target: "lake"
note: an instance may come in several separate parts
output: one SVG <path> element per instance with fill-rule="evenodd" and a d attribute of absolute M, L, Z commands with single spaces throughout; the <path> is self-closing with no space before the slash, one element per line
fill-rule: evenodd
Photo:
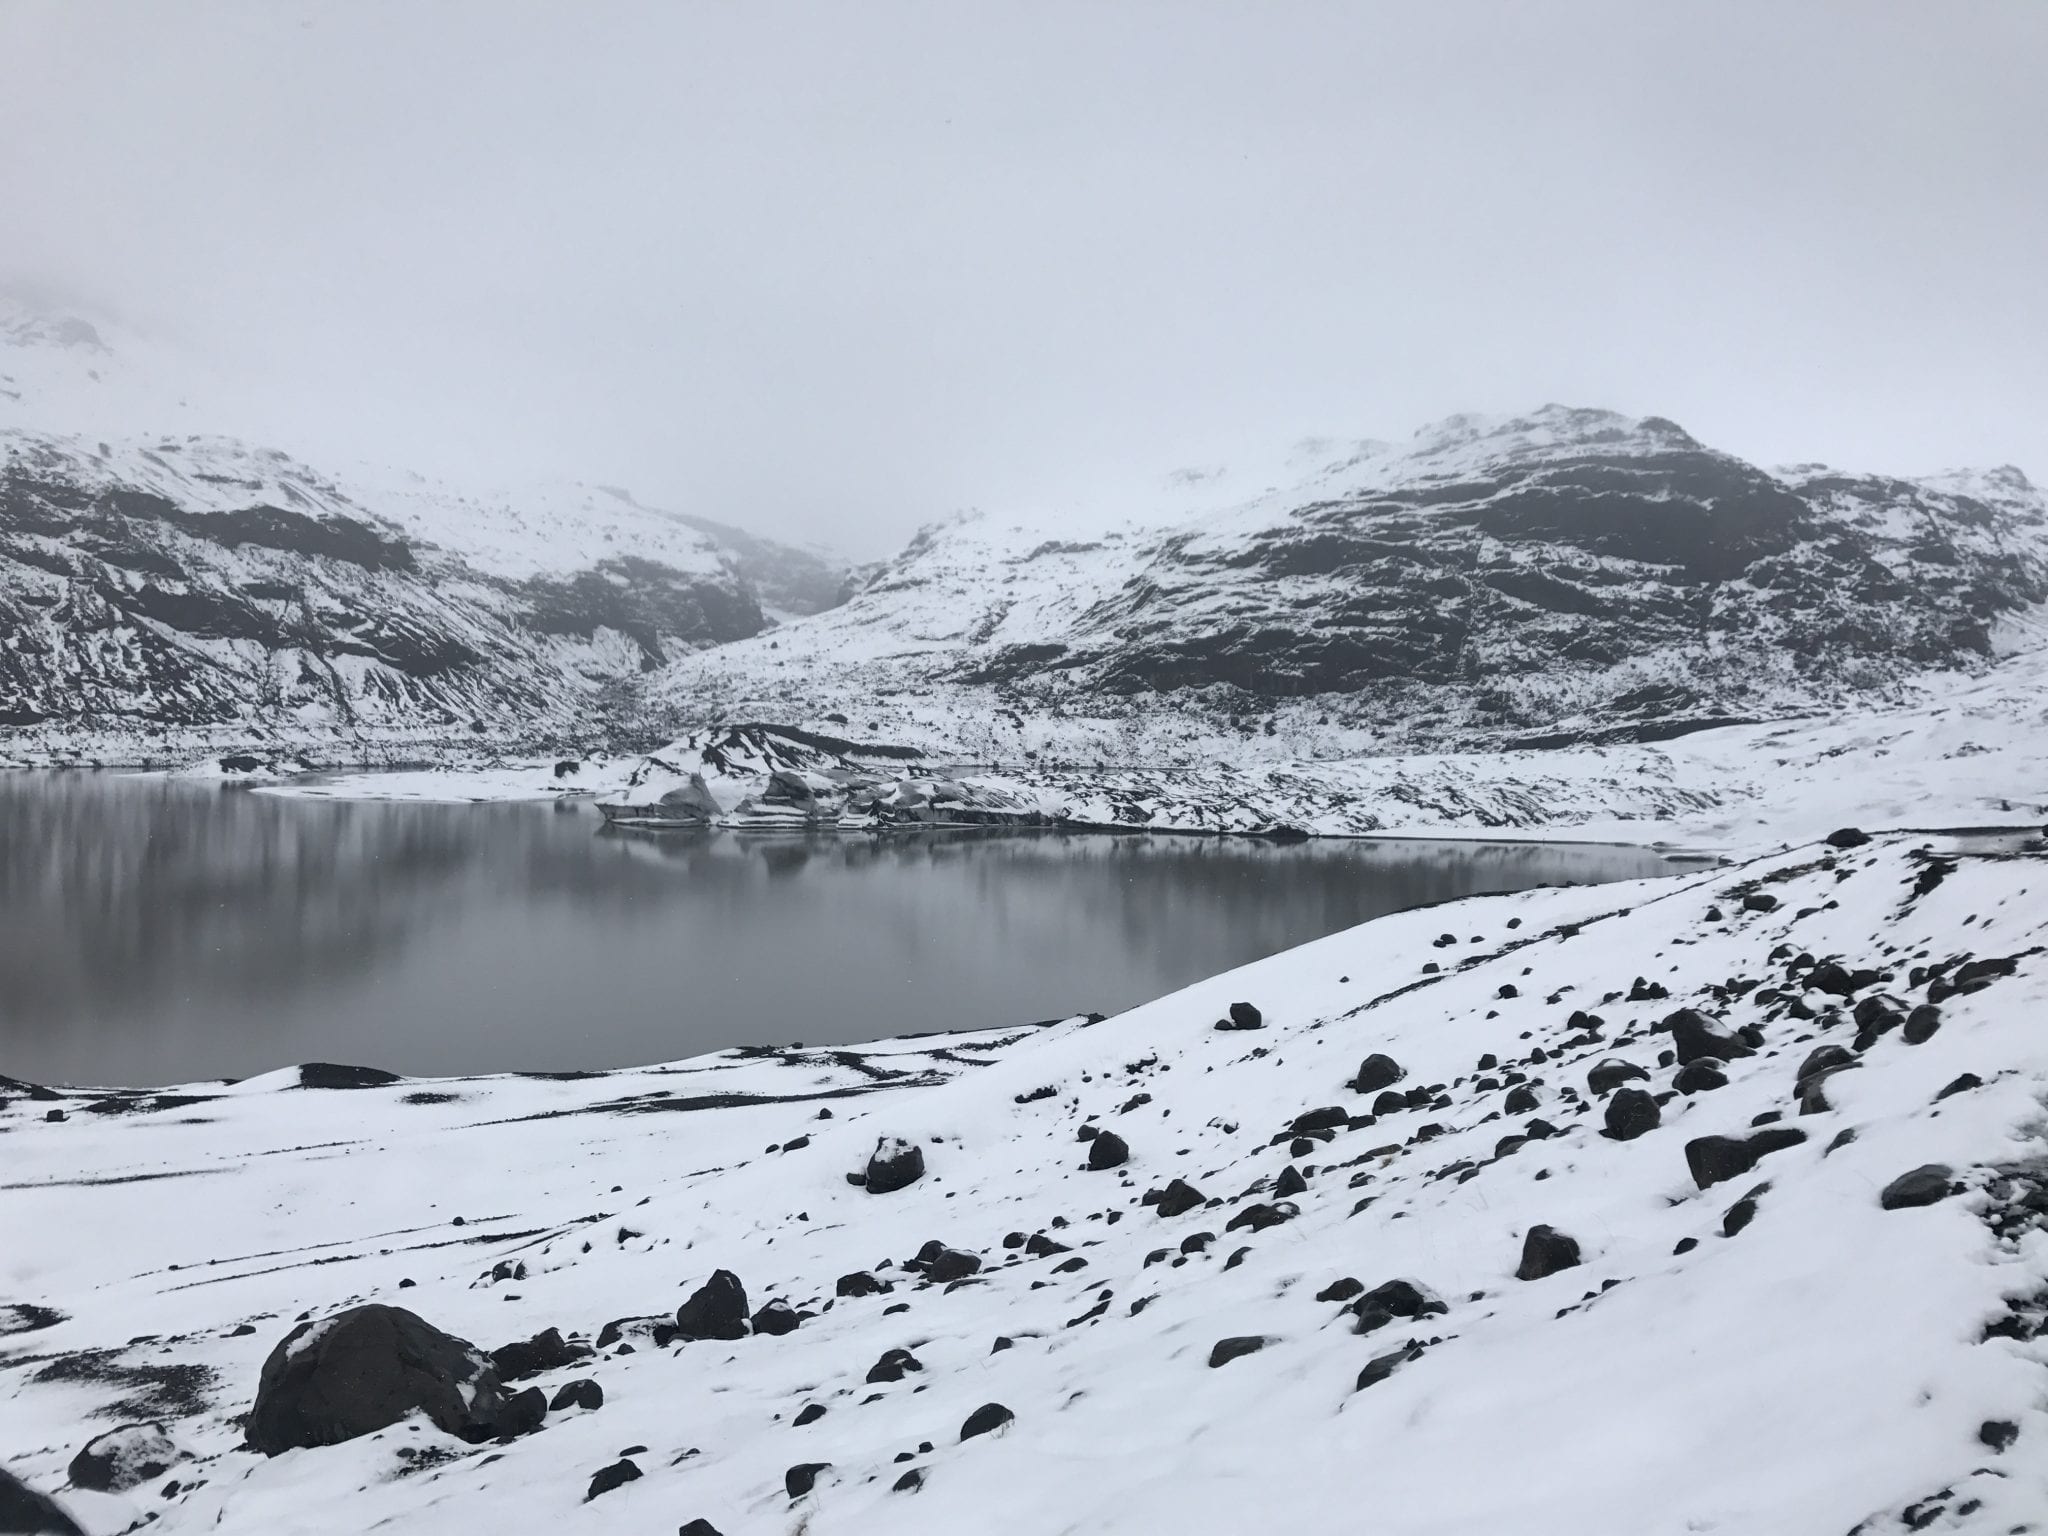
<path fill-rule="evenodd" d="M 343 1061 L 426 1075 L 606 1067 L 668 1060 L 745 1043 L 843 1043 L 893 1034 L 1015 1024 L 1083 1011 L 1115 1012 L 1208 975 L 1389 912 L 1483 892 L 1671 873 L 1663 855 L 1630 847 L 1414 841 L 1273 843 L 1180 836 L 950 833 L 798 837 L 610 831 L 588 804 L 435 805 L 309 801 L 161 778 L 86 771 L 0 772 L 0 1073 L 41 1081 L 135 1085 L 247 1076 L 305 1060 Z"/>

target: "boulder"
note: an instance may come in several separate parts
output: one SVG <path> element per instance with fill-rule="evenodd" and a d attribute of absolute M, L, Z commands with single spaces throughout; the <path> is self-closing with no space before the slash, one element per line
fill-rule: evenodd
<path fill-rule="evenodd" d="M 122 1492 L 160 1476 L 184 1456 L 158 1423 L 137 1423 L 117 1427 L 90 1440 L 69 1463 L 69 1481 L 77 1488 L 98 1492 Z"/>
<path fill-rule="evenodd" d="M 1175 1217 L 1206 1204 L 1206 1197 L 1197 1189 L 1182 1179 L 1177 1178 L 1171 1181 L 1154 1204 L 1158 1215 L 1162 1217 Z"/>
<path fill-rule="evenodd" d="M 636 1463 L 629 1458 L 622 1459 L 601 1469 L 591 1477 L 583 1502 L 588 1502 L 627 1483 L 637 1480 L 643 1475 Z"/>
<path fill-rule="evenodd" d="M 1363 1060 L 1353 1081 L 1354 1090 L 1361 1093 L 1374 1092 L 1391 1087 L 1405 1076 L 1405 1070 L 1389 1056 L 1375 1052 Z"/>
<path fill-rule="evenodd" d="M 1645 1068 L 1620 1058 L 1609 1057 L 1596 1064 L 1588 1073 L 1588 1088 L 1597 1097 L 1603 1097 L 1630 1081 L 1649 1080 L 1650 1074 Z"/>
<path fill-rule="evenodd" d="M 1398 1318 L 1410 1319 L 1447 1313 L 1448 1307 L 1425 1287 L 1404 1278 L 1385 1282 L 1360 1296 L 1345 1309 L 1356 1317 L 1354 1331 L 1361 1334 L 1369 1333 Z"/>
<path fill-rule="evenodd" d="M 1672 1013 L 1663 1021 L 1671 1034 L 1678 1064 L 1682 1066 L 1705 1057 L 1723 1061 L 1754 1055 L 1752 1048 L 1735 1036 L 1720 1031 L 1712 1018 L 1697 1009 L 1685 1008 Z"/>
<path fill-rule="evenodd" d="M 1868 844 L 1871 840 L 1868 834 L 1855 827 L 1844 827 L 1831 832 L 1824 840 L 1828 846 L 1838 849 L 1850 849 Z"/>
<path fill-rule="evenodd" d="M 1014 1421 L 1015 1414 L 1005 1406 L 998 1403 L 986 1403 L 976 1410 L 963 1422 L 959 1438 L 964 1441 L 999 1429 Z"/>
<path fill-rule="evenodd" d="M 1521 1281 L 1533 1281 L 1581 1264 L 1580 1249 L 1576 1240 L 1547 1225 L 1538 1224 L 1531 1227 L 1526 1234 L 1520 1264 L 1515 1275 Z"/>
<path fill-rule="evenodd" d="M 1955 1190 L 1953 1169 L 1947 1165 L 1931 1163 L 1914 1169 L 1892 1180 L 1880 1194 L 1881 1209 L 1892 1210 L 1924 1206 L 1934 1204 L 1950 1195 Z"/>
<path fill-rule="evenodd" d="M 756 1312 L 751 1319 L 751 1330 L 755 1335 L 776 1336 L 785 1335 L 796 1330 L 801 1325 L 802 1317 L 785 1299 L 778 1298 L 770 1301 Z"/>
<path fill-rule="evenodd" d="M 1723 1062 L 1711 1057 L 1695 1059 L 1679 1069 L 1672 1081 L 1673 1089 L 1687 1096 L 1719 1089 L 1728 1085 Z"/>
<path fill-rule="evenodd" d="M 593 1351 L 587 1344 L 567 1342 L 557 1328 L 550 1328 L 527 1339 L 492 1350 L 491 1357 L 499 1379 L 505 1382 L 522 1380 L 547 1371 L 562 1368 L 590 1356 Z"/>
<path fill-rule="evenodd" d="M 373 1303 L 296 1326 L 273 1348 L 261 1371 L 256 1398 L 245 1425 L 249 1445 L 266 1456 L 292 1449 L 336 1444 L 386 1427 L 420 1411 L 444 1432 L 473 1440 L 491 1437 L 508 1400 L 488 1358 L 472 1344 L 445 1333 L 405 1309 Z"/>
<path fill-rule="evenodd" d="M 1420 1358 L 1423 1351 L 1419 1346 L 1405 1345 L 1394 1350 L 1375 1357 L 1362 1369 L 1356 1383 L 1356 1389 L 1361 1390 L 1385 1380 L 1404 1364 Z"/>
<path fill-rule="evenodd" d="M 687 1299 L 676 1313 L 677 1336 L 687 1340 L 721 1339 L 732 1340 L 747 1336 L 749 1307 L 743 1284 L 731 1271 L 719 1269 Z"/>
<path fill-rule="evenodd" d="M 85 1531 L 52 1500 L 0 1469 L 0 1532 L 10 1536 L 86 1536 Z"/>
<path fill-rule="evenodd" d="M 835 1295 L 842 1298 L 861 1297 L 886 1292 L 891 1287 L 867 1271 L 856 1271 L 839 1277 L 835 1283 Z"/>
<path fill-rule="evenodd" d="M 1240 1001 L 1230 1004 L 1227 1013 L 1232 1027 L 1241 1030 L 1253 1030 L 1263 1027 L 1263 1018 L 1261 1010 L 1249 1002 Z"/>
<path fill-rule="evenodd" d="M 900 1381 L 907 1372 L 922 1372 L 923 1366 L 908 1349 L 896 1348 L 885 1352 L 866 1374 L 865 1381 L 870 1384 L 876 1384 Z"/>
<path fill-rule="evenodd" d="M 1212 1347 L 1208 1360 L 1209 1367 L 1213 1369 L 1263 1349 L 1270 1341 L 1267 1337 L 1254 1335 L 1229 1337 L 1217 1341 Z"/>
<path fill-rule="evenodd" d="M 1616 1091 L 1608 1103 L 1604 1118 L 1605 1134 L 1615 1141 L 1630 1141 L 1656 1128 L 1661 1122 L 1661 1109 L 1654 1097 L 1643 1089 L 1623 1088 Z"/>
<path fill-rule="evenodd" d="M 1699 1188 L 1703 1190 L 1715 1184 L 1748 1172 L 1766 1155 L 1803 1143 L 1806 1139 L 1806 1133 L 1791 1127 L 1770 1127 L 1745 1137 L 1707 1136 L 1688 1141 L 1685 1150 L 1688 1166 Z"/>
<path fill-rule="evenodd" d="M 1129 1159 L 1129 1149 L 1127 1143 L 1113 1131 L 1102 1130 L 1092 1139 L 1086 1165 L 1089 1171 L 1102 1171 L 1119 1167 Z"/>
<path fill-rule="evenodd" d="M 870 1194 L 886 1194 L 905 1188 L 922 1178 L 925 1172 L 925 1159 L 920 1145 L 900 1139 L 884 1137 L 880 1139 L 868 1162 L 865 1174 L 865 1187 Z"/>
<path fill-rule="evenodd" d="M 793 1500 L 804 1496 L 812 1491 L 820 1474 L 830 1468 L 832 1464 L 828 1462 L 796 1464 L 785 1471 L 785 1489 L 788 1497 Z"/>
<path fill-rule="evenodd" d="M 570 1408 L 593 1410 L 601 1408 L 604 1402 L 604 1394 L 601 1385 L 593 1379 L 586 1377 L 575 1379 L 563 1385 L 548 1403 L 549 1411 L 560 1411 Z"/>

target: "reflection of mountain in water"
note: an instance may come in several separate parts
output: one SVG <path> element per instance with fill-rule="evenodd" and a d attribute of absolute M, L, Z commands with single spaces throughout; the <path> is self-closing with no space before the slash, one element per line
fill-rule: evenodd
<path fill-rule="evenodd" d="M 244 1075 L 302 1059 L 339 1058 L 422 1072 L 601 1066 L 672 1058 L 739 1043 L 799 1039 L 820 1043 L 1122 1008 L 1205 975 L 1386 912 L 1489 890 L 1660 873 L 1669 866 L 1639 849 L 1424 843 L 1270 843 L 1181 837 L 951 831 L 875 837 L 603 832 L 588 807 L 400 805 L 301 801 L 162 780 L 79 773 L 0 775 L 0 1059 L 11 1074 L 105 1081 Z"/>

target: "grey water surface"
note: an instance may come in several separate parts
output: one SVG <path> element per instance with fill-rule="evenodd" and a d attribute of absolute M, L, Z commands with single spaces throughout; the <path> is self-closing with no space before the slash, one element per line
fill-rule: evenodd
<path fill-rule="evenodd" d="M 1155 835 L 947 833 L 797 837 L 607 831 L 589 804 L 435 805 L 310 801 L 111 771 L 0 772 L 0 1075 L 107 1086 L 246 1076 L 305 1060 L 346 1061 L 416 1074 L 597 1068 L 666 1060 L 747 1043 L 841 1043 L 911 1032 L 1012 1025 L 1081 1011 L 1115 1012 L 1203 977 L 1388 912 L 1481 892 L 1671 873 L 1662 854 L 1620 846 L 1405 841 L 1291 843 Z"/>

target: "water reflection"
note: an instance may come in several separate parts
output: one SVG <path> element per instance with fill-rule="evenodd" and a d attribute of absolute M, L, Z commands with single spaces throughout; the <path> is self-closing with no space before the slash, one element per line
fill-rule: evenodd
<path fill-rule="evenodd" d="M 1276 844 L 1194 838 L 936 833 L 886 838 L 653 834 L 606 830 L 586 807 L 381 805 L 297 801 L 156 779 L 85 773 L 0 773 L 0 1073 L 74 1082 L 158 1082 L 245 1075 L 308 1058 L 355 1060 L 420 1073 L 605 1066 L 669 1058 L 747 1041 L 849 1041 L 887 1033 L 1011 1023 L 1089 1008 L 1114 1011 L 1199 977 L 1383 913 L 1481 891 L 1662 873 L 1670 866 L 1639 849 L 1413 842 Z"/>

